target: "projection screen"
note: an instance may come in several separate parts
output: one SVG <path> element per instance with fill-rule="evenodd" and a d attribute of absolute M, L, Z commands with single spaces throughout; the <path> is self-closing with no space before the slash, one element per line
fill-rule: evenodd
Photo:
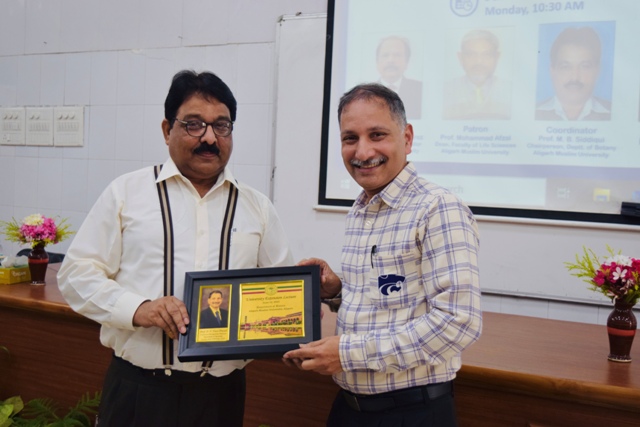
<path fill-rule="evenodd" d="M 341 0 L 329 2 L 328 31 L 319 205 L 350 205 L 361 189 L 346 171 L 341 158 L 337 106 L 341 95 L 358 83 L 379 82 L 393 88 L 404 102 L 408 120 L 415 134 L 410 158 L 422 176 L 457 193 L 477 214 L 640 224 L 640 218 L 621 214 L 621 201 L 640 203 L 640 56 L 635 45 L 640 38 L 640 3 L 636 0 L 591 0 L 551 2 L 486 0 L 398 0 Z"/>

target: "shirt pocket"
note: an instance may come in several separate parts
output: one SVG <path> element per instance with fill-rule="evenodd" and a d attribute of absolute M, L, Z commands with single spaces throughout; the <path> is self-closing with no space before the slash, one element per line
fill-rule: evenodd
<path fill-rule="evenodd" d="M 234 268 L 252 268 L 258 266 L 258 257 L 260 242 L 260 235 L 252 233 L 233 232 L 231 238 L 231 261 Z"/>
<path fill-rule="evenodd" d="M 369 283 L 367 294 L 372 304 L 378 308 L 389 309 L 406 308 L 418 304 L 420 299 L 421 291 L 419 272 L 421 259 L 418 253 L 411 252 L 397 255 L 387 255 L 379 254 L 372 257 L 373 267 L 370 272 Z"/>

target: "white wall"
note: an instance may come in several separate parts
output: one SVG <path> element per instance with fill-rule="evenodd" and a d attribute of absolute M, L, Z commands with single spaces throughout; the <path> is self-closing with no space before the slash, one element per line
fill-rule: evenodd
<path fill-rule="evenodd" d="M 327 12 L 325 0 L 52 0 L 5 0 L 0 18 L 0 107 L 78 105 L 85 106 L 85 144 L 82 148 L 0 146 L 0 219 L 7 220 L 38 212 L 50 216 L 68 217 L 73 229 L 77 229 L 99 194 L 115 176 L 144 166 L 163 162 L 168 156 L 160 126 L 163 116 L 163 103 L 173 75 L 181 69 L 210 70 L 218 74 L 231 88 L 239 103 L 231 167 L 236 177 L 269 194 L 273 144 L 275 38 L 278 19 L 284 14 Z M 7 254 L 16 253 L 20 246 L 0 240 Z M 51 252 L 66 252 L 67 241 L 48 248 Z"/>

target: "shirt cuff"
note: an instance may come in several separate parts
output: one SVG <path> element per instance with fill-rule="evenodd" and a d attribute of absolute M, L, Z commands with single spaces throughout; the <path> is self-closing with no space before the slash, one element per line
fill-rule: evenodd
<path fill-rule="evenodd" d="M 135 330 L 133 323 L 133 317 L 138 308 L 143 302 L 148 301 L 148 299 L 134 293 L 126 292 L 119 298 L 112 311 L 112 326 L 119 329 L 130 330 Z"/>
<path fill-rule="evenodd" d="M 341 304 L 342 296 L 342 291 L 340 291 L 337 295 L 332 298 L 326 299 L 322 299 L 321 302 L 328 305 L 329 308 L 331 312 L 338 312 L 339 308 Z"/>
<path fill-rule="evenodd" d="M 358 335 L 348 335 L 344 334 L 340 336 L 339 353 L 342 369 L 346 372 L 357 370 L 370 369 L 367 365 L 366 340 L 364 336 Z"/>

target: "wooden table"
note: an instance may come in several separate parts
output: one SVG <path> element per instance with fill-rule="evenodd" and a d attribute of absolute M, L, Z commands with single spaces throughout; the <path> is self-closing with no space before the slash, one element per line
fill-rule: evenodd
<path fill-rule="evenodd" d="M 0 400 L 15 395 L 21 395 L 24 401 L 34 398 L 50 398 L 59 403 L 63 409 L 74 406 L 85 392 L 101 391 L 103 377 L 111 356 L 111 351 L 100 344 L 98 324 L 76 313 L 67 305 L 58 289 L 55 275 L 60 264 L 50 264 L 47 271 L 46 285 L 31 285 L 27 283 L 0 285 L 0 344 L 8 348 L 9 354 L 0 351 Z"/>
<path fill-rule="evenodd" d="M 456 402 L 461 426 L 640 426 L 640 337 L 636 338 L 632 351 L 633 363 L 608 362 L 608 338 L 605 326 L 485 312 L 483 334 L 480 340 L 463 353 L 463 364 L 456 381 Z"/>
<path fill-rule="evenodd" d="M 457 376 L 455 394 L 460 426 L 640 426 L 640 342 L 635 342 L 632 351 L 633 362 L 625 364 L 607 361 L 608 345 L 606 329 L 602 326 L 485 312 L 482 338 L 463 354 L 463 366 Z M 27 400 L 34 397 L 50 397 L 60 402 L 63 407 L 74 405 L 82 393 L 100 390 L 111 352 L 99 344 L 99 325 L 73 312 L 65 303 L 57 287 L 55 272 L 60 264 L 49 265 L 47 285 L 38 287 L 27 284 L 0 285 L 0 344 L 10 348 L 10 357 L 0 351 L 0 400 L 19 393 Z M 322 427 L 338 388 L 330 378 L 285 367 L 279 360 L 255 360 L 247 368 L 247 399 L 244 427 L 256 427 L 262 423 L 277 427 Z"/>

